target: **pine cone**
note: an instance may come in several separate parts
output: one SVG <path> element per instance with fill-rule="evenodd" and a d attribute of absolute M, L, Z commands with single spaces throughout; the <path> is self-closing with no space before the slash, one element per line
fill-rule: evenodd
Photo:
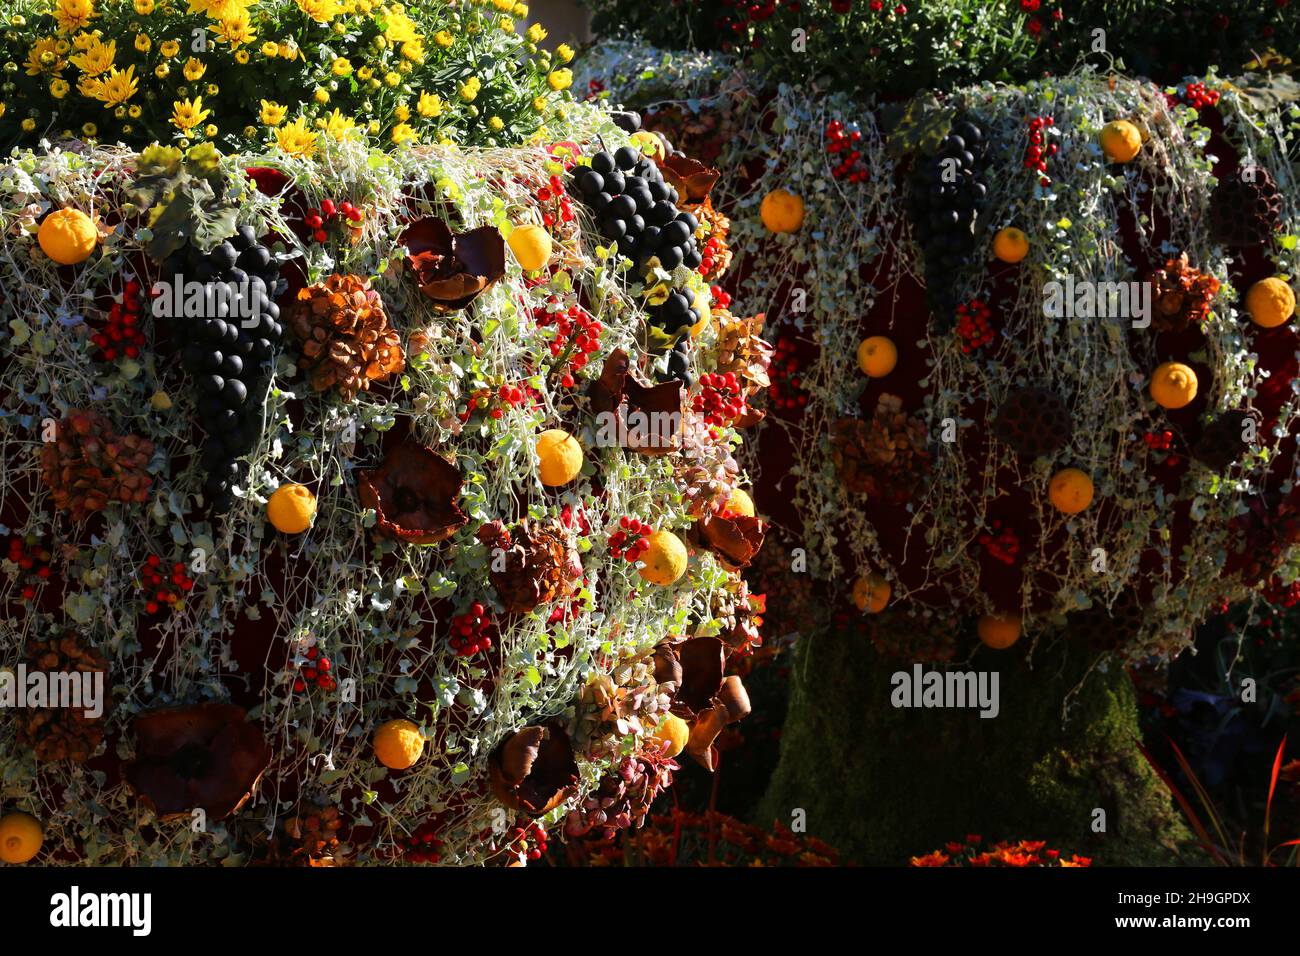
<path fill-rule="evenodd" d="M 1210 201 L 1210 224 L 1212 237 L 1230 247 L 1250 247 L 1269 243 L 1279 226 L 1281 214 L 1281 195 L 1270 173 L 1263 167 L 1249 166 L 1243 168 L 1235 175 L 1220 181 L 1213 191 Z"/>
<path fill-rule="evenodd" d="M 1163 268 L 1154 271 L 1146 278 L 1152 285 L 1152 322 L 1157 331 L 1178 332 L 1199 326 L 1209 312 L 1210 304 L 1220 287 L 1218 280 L 1212 276 L 1191 268 L 1186 253 L 1176 258 L 1169 258 Z"/>
<path fill-rule="evenodd" d="M 1239 459 L 1248 446 L 1245 437 L 1247 420 L 1254 420 L 1250 412 L 1240 410 L 1229 410 L 1207 425 L 1192 449 L 1192 457 L 1216 472 L 1223 471 Z"/>
<path fill-rule="evenodd" d="M 74 410 L 59 424 L 56 441 L 45 443 L 41 452 L 42 477 L 58 508 L 69 512 L 74 521 L 81 521 L 93 513 L 103 511 L 111 501 L 142 503 L 147 500 L 152 482 L 147 467 L 154 451 L 154 444 L 147 439 L 133 435 L 120 436 L 114 433 L 108 420 L 95 411 Z"/>
<path fill-rule="evenodd" d="M 381 381 L 405 369 L 405 357 L 397 331 L 389 324 L 380 295 L 364 280 L 355 276 L 330 275 L 325 282 L 302 289 L 290 325 L 303 344 L 299 367 L 307 371 L 312 388 L 324 392 L 336 386 L 344 398 L 350 400 L 360 391 L 369 389 L 371 383 Z"/>
<path fill-rule="evenodd" d="M 1072 419 L 1064 403 L 1055 393 L 1044 389 L 1031 387 L 1014 390 L 1003 403 L 995 419 L 994 430 L 996 436 L 1023 457 L 1033 459 L 1054 452 L 1069 442 L 1072 436 Z"/>
<path fill-rule="evenodd" d="M 284 845 L 278 849 L 291 864 L 314 867 L 326 867 L 338 865 L 342 861 L 336 854 L 339 847 L 338 833 L 342 823 L 338 808 L 332 805 L 319 809 L 313 808 L 299 817 L 290 818 L 283 824 Z"/>
<path fill-rule="evenodd" d="M 900 503 L 910 499 L 928 471 L 929 461 L 924 423 L 920 419 L 907 416 L 902 410 L 902 402 L 899 397 L 885 393 L 880 396 L 873 419 L 869 422 L 854 418 L 840 419 L 832 428 L 831 441 L 832 459 L 839 477 L 851 491 L 881 497 L 890 503 Z"/>
<path fill-rule="evenodd" d="M 527 613 L 542 604 L 569 597 L 575 590 L 582 577 L 582 563 L 568 532 L 560 522 L 554 519 L 542 522 L 525 519 L 518 531 L 512 534 L 501 521 L 495 521 L 484 525 L 477 534 L 479 540 L 491 549 L 500 548 L 503 554 L 494 554 L 491 559 L 489 576 L 507 613 Z"/>
<path fill-rule="evenodd" d="M 49 762 L 67 759 L 82 763 L 90 759 L 104 738 L 104 718 L 108 705 L 108 683 L 106 675 L 102 685 L 103 698 L 99 702 L 104 712 L 97 717 L 87 717 L 86 712 L 92 705 L 83 697 L 81 705 L 21 709 L 18 720 L 17 739 L 20 745 L 31 749 L 39 761 Z M 108 673 L 108 661 L 74 632 L 70 631 L 43 641 L 32 637 L 27 643 L 24 660 L 28 672 L 43 671 L 52 684 L 54 674 Z"/>

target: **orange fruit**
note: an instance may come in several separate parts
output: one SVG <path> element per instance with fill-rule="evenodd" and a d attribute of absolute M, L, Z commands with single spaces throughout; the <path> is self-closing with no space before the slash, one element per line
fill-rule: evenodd
<path fill-rule="evenodd" d="M 643 153 L 659 159 L 665 158 L 666 150 L 662 140 L 652 132 L 645 130 L 641 130 L 634 133 L 629 137 L 629 141 Z"/>
<path fill-rule="evenodd" d="M 1270 277 L 1254 283 L 1249 290 L 1246 297 L 1246 306 L 1253 322 L 1264 328 L 1274 328 L 1287 322 L 1295 312 L 1296 304 L 1296 296 L 1291 286 L 1279 278 Z"/>
<path fill-rule="evenodd" d="M 895 344 L 886 336 L 873 336 L 862 340 L 857 351 L 857 359 L 859 367 L 863 373 L 872 378 L 884 377 L 894 370 L 897 363 L 898 353 Z"/>
<path fill-rule="evenodd" d="M 1141 149 L 1142 143 L 1141 133 L 1136 125 L 1126 120 L 1116 120 L 1106 124 L 1099 137 L 1099 144 L 1103 152 L 1111 162 L 1126 163 L 1135 158 Z"/>
<path fill-rule="evenodd" d="M 1153 374 L 1149 387 L 1152 398 L 1161 406 L 1168 409 L 1180 409 L 1191 403 L 1197 395 L 1198 381 L 1194 370 L 1185 364 L 1174 362 L 1167 362 L 1159 365 Z"/>
<path fill-rule="evenodd" d="M 995 234 L 993 242 L 993 253 L 998 260 L 1008 263 L 1018 263 L 1025 258 L 1029 250 L 1029 242 L 1025 233 L 1020 229 L 1013 227 L 1005 227 Z"/>
<path fill-rule="evenodd" d="M 755 505 L 750 495 L 742 489 L 734 489 L 726 507 L 726 511 L 732 514 L 750 517 L 754 517 L 756 513 Z"/>
<path fill-rule="evenodd" d="M 541 269 L 549 262 L 552 251 L 552 238 L 544 227 L 534 224 L 525 224 L 514 227 L 509 237 L 508 243 L 516 259 L 525 272 L 531 272 Z"/>
<path fill-rule="evenodd" d="M 977 630 L 979 638 L 986 646 L 996 649 L 1004 649 L 1011 646 L 1019 639 L 1021 630 L 1021 619 L 1019 615 L 1011 614 L 983 615 L 978 621 Z"/>
<path fill-rule="evenodd" d="M 765 196 L 761 204 L 760 211 L 761 218 L 766 228 L 773 233 L 795 233 L 801 228 L 804 218 L 804 204 L 801 198 L 784 189 L 776 189 Z"/>
<path fill-rule="evenodd" d="M 660 530 L 652 533 L 646 539 L 648 546 L 639 560 L 645 565 L 638 570 L 641 577 L 652 584 L 667 586 L 676 582 L 685 572 L 688 560 L 686 548 L 682 541 L 672 532 Z"/>
<path fill-rule="evenodd" d="M 394 719 L 383 724 L 376 730 L 373 740 L 373 751 L 379 762 L 390 769 L 405 770 L 414 765 L 422 755 L 425 744 L 425 740 L 416 724 L 407 719 Z"/>
<path fill-rule="evenodd" d="M 279 532 L 287 534 L 298 534 L 304 532 L 310 528 L 316 514 L 317 504 L 316 496 L 307 488 L 300 484 L 285 484 L 276 489 L 269 498 L 266 507 L 268 520 Z"/>
<path fill-rule="evenodd" d="M 65 208 L 50 213 L 42 222 L 38 232 L 39 245 L 48 257 L 57 263 L 67 266 L 82 263 L 92 255 L 99 241 L 98 230 L 89 216 L 80 210 Z"/>
<path fill-rule="evenodd" d="M 873 614 L 878 613 L 886 607 L 892 593 L 892 585 L 880 575 L 872 573 L 859 577 L 854 583 L 852 595 L 853 601 L 860 611 Z"/>
<path fill-rule="evenodd" d="M 1057 472 L 1052 478 L 1049 485 L 1049 497 L 1054 507 L 1059 511 L 1066 514 L 1076 514 L 1086 509 L 1092 501 L 1094 493 L 1094 485 L 1090 477 L 1078 468 L 1066 468 Z"/>
<path fill-rule="evenodd" d="M 39 821 L 27 813 L 15 811 L 0 817 L 0 861 L 9 864 L 23 864 L 35 857 L 39 852 L 43 843 L 43 829 Z"/>
<path fill-rule="evenodd" d="M 536 447 L 539 460 L 539 473 L 542 484 L 549 487 L 562 486 L 574 480 L 579 474 L 582 468 L 584 459 L 583 450 L 580 444 L 572 435 L 561 429 L 548 429 L 538 436 Z"/>
<path fill-rule="evenodd" d="M 668 745 L 664 755 L 669 758 L 677 757 L 684 749 L 689 739 L 690 729 L 685 720 L 671 713 L 666 713 L 648 735 L 649 740 Z"/>

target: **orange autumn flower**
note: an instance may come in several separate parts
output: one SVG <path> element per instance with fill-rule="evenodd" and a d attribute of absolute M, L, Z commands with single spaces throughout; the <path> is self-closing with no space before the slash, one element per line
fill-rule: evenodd
<path fill-rule="evenodd" d="M 941 867 L 946 865 L 949 861 L 949 857 L 940 851 L 935 851 L 922 857 L 912 857 L 910 861 L 910 865 L 916 867 Z"/>

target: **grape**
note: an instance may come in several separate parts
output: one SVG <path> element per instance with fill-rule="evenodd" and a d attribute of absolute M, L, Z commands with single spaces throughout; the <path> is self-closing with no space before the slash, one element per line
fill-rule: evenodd
<path fill-rule="evenodd" d="M 629 171 L 635 168 L 642 157 L 640 151 L 631 146 L 619 147 L 614 156 L 614 161 L 619 170 Z"/>
<path fill-rule="evenodd" d="M 608 151 L 602 151 L 593 156 L 590 168 L 603 175 L 614 171 L 615 165 L 613 156 Z"/>
<path fill-rule="evenodd" d="M 640 130 L 642 121 L 640 114 L 634 111 L 611 112 L 611 119 L 620 129 L 629 134 L 635 133 Z"/>

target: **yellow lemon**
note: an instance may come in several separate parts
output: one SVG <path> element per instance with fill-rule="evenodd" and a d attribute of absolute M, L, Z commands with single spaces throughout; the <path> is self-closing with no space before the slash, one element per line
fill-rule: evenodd
<path fill-rule="evenodd" d="M 666 151 L 662 140 L 652 132 L 645 130 L 641 130 L 632 134 L 629 138 L 630 142 L 638 148 L 641 152 L 657 158 L 664 158 Z"/>
<path fill-rule="evenodd" d="M 875 614 L 883 610 L 889 601 L 892 591 L 892 587 L 888 581 L 879 575 L 873 573 L 859 577 L 855 582 L 852 595 L 854 603 L 861 612 Z"/>
<path fill-rule="evenodd" d="M 884 377 L 894 370 L 899 355 L 895 344 L 886 336 L 873 336 L 862 340 L 857 351 L 857 361 L 862 372 L 872 378 Z"/>
<path fill-rule="evenodd" d="M 667 713 L 652 730 L 648 736 L 650 740 L 666 745 L 665 756 L 671 758 L 678 756 L 684 749 L 689 739 L 690 729 L 685 720 L 671 713 Z"/>
<path fill-rule="evenodd" d="M 1012 227 L 1006 227 L 996 233 L 993 243 L 993 254 L 1000 261 L 1013 264 L 1022 261 L 1029 252 L 1029 243 L 1026 235 L 1022 230 Z"/>
<path fill-rule="evenodd" d="M 802 227 L 804 216 L 804 204 L 801 198 L 784 189 L 776 189 L 765 196 L 761 204 L 760 211 L 761 219 L 768 230 L 774 233 L 795 233 Z"/>
<path fill-rule="evenodd" d="M 42 221 L 38 234 L 39 245 L 49 258 L 62 265 L 74 265 L 84 262 L 94 251 L 98 243 L 98 232 L 91 218 L 80 210 L 65 208 L 53 212 Z"/>
<path fill-rule="evenodd" d="M 685 545 L 672 531 L 654 531 L 646 539 L 648 546 L 639 559 L 645 564 L 639 571 L 642 578 L 653 584 L 664 586 L 672 585 L 685 573 L 688 557 Z"/>
<path fill-rule="evenodd" d="M 508 243 L 516 259 L 525 271 L 530 272 L 541 269 L 550 261 L 552 250 L 552 238 L 543 226 L 533 224 L 517 225 L 510 235 Z"/>
<path fill-rule="evenodd" d="M 1066 468 L 1057 472 L 1052 478 L 1049 485 L 1049 497 L 1054 507 L 1059 511 L 1066 514 L 1076 514 L 1086 509 L 1092 501 L 1094 493 L 1094 484 L 1089 476 L 1078 468 Z"/>
<path fill-rule="evenodd" d="M 1296 296 L 1292 288 L 1281 279 L 1270 277 L 1254 283 L 1247 293 L 1246 306 L 1253 322 L 1264 328 L 1274 328 L 1287 322 L 1295 312 Z"/>
<path fill-rule="evenodd" d="M 1107 124 L 1100 133 L 1099 144 L 1104 153 L 1111 162 L 1126 163 L 1136 157 L 1142 146 L 1141 132 L 1134 124 L 1126 120 L 1116 120 Z"/>
<path fill-rule="evenodd" d="M 316 514 L 317 502 L 315 495 L 307 488 L 300 484 L 285 484 L 276 489 L 268 500 L 266 508 L 268 519 L 277 530 L 286 534 L 299 534 L 309 529 Z"/>
<path fill-rule="evenodd" d="M 421 757 L 425 744 L 424 738 L 416 724 L 407 719 L 395 719 L 382 724 L 375 733 L 373 740 L 373 748 L 376 758 L 386 767 L 397 770 L 406 770 L 415 764 Z"/>
<path fill-rule="evenodd" d="M 983 615 L 978 621 L 977 630 L 979 638 L 986 646 L 996 649 L 1004 649 L 1013 645 L 1019 639 L 1021 631 L 1021 619 L 1019 615 L 1009 614 Z"/>
<path fill-rule="evenodd" d="M 1194 370 L 1184 364 L 1175 362 L 1167 362 L 1157 367 L 1153 374 L 1149 388 L 1151 396 L 1161 406 L 1168 409 L 1180 409 L 1191 403 L 1197 395 L 1198 381 Z"/>
<path fill-rule="evenodd" d="M 563 486 L 576 478 L 582 469 L 584 459 L 583 450 L 579 442 L 570 434 L 560 429 L 548 429 L 538 436 L 536 448 L 539 459 L 539 471 L 542 484 L 549 487 Z"/>
<path fill-rule="evenodd" d="M 750 517 L 754 517 L 756 513 L 755 505 L 750 495 L 742 489 L 734 489 L 725 509 L 732 514 Z"/>
<path fill-rule="evenodd" d="M 40 823 L 31 815 L 21 812 L 12 812 L 0 818 L 0 861 L 10 864 L 23 864 L 35 857 L 39 852 L 43 843 L 43 829 Z"/>

